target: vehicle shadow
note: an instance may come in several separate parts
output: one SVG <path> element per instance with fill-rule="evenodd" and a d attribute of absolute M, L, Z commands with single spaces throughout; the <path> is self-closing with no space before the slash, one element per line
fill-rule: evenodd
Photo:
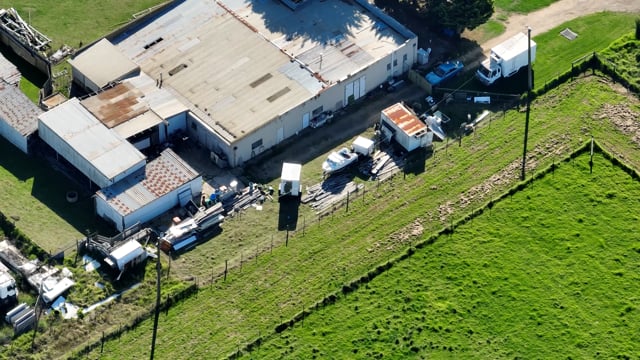
<path fill-rule="evenodd" d="M 282 199 L 279 204 L 278 222 L 277 231 L 292 231 L 297 230 L 297 226 L 299 213 L 300 201 L 296 198 L 292 198 L 288 199 Z"/>

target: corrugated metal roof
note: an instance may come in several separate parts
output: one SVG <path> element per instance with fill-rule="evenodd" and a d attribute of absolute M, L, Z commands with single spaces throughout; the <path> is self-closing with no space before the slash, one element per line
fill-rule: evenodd
<path fill-rule="evenodd" d="M 113 132 L 114 131 L 124 138 L 128 138 L 135 135 L 140 133 L 157 125 L 161 123 L 162 119 L 153 112 L 148 111 L 140 115 L 113 128 Z"/>
<path fill-rule="evenodd" d="M 181 101 L 210 127 L 217 130 L 227 141 L 233 142 L 253 132 L 265 124 L 310 99 L 323 89 L 363 69 L 381 58 L 385 57 L 406 42 L 406 38 L 385 24 L 367 9 L 351 1 L 331 0 L 309 3 L 297 10 L 293 16 L 291 10 L 279 2 L 240 0 L 211 1 L 203 0 L 186 0 L 117 43 L 117 47 L 153 78 L 172 90 Z"/>
<path fill-rule="evenodd" d="M 425 123 L 421 122 L 418 117 L 401 103 L 397 103 L 383 110 L 383 114 L 399 127 L 403 132 L 409 136 L 413 136 L 427 131 L 428 129 Z"/>
<path fill-rule="evenodd" d="M 187 108 L 168 91 L 158 87 L 156 82 L 146 74 L 141 75 L 126 80 L 100 93 L 81 100 L 81 104 L 109 128 L 113 128 L 132 119 L 142 116 L 146 113 L 152 111 L 163 119 L 166 119 L 181 112 L 186 112 Z"/>
<path fill-rule="evenodd" d="M 296 71 L 302 74 L 293 76 L 277 71 L 284 65 L 290 63 L 291 59 L 262 37 L 214 2 L 199 0 L 187 0 L 118 44 L 118 48 L 140 65 L 143 71 L 159 82 L 162 76 L 162 86 L 170 88 L 180 95 L 185 104 L 212 128 L 223 128 L 221 135 L 228 134 L 227 141 L 232 142 L 251 133 L 273 119 L 315 95 L 323 84 L 303 68 L 297 67 Z M 271 78 L 267 79 L 254 88 L 250 86 L 267 74 L 272 74 Z M 272 97 L 284 88 L 290 88 L 284 96 Z M 159 38 L 164 39 L 144 48 Z M 296 79 L 306 77 L 302 83 Z"/>
<path fill-rule="evenodd" d="M 70 64 L 99 87 L 101 88 L 111 82 L 119 79 L 125 75 L 137 71 L 139 68 L 137 64 L 127 57 L 122 54 L 119 50 L 106 39 L 102 39 L 92 46 L 69 61 Z"/>
<path fill-rule="evenodd" d="M 40 115 L 39 119 L 78 153 L 82 157 L 92 163 L 94 167 L 108 179 L 112 179 L 135 166 L 147 158 L 144 155 L 117 133 L 108 129 L 85 108 L 81 104 L 77 98 L 73 98 Z"/>
<path fill-rule="evenodd" d="M 21 74 L 15 65 L 8 60 L 0 53 L 0 80 L 3 80 L 7 83 L 11 85 L 17 85 L 21 78 Z"/>
<path fill-rule="evenodd" d="M 0 118 L 13 128 L 23 136 L 27 136 L 33 133 L 37 130 L 38 122 L 38 116 L 44 112 L 22 93 L 16 85 L 11 85 L 1 80 L 0 81 Z"/>
<path fill-rule="evenodd" d="M 197 172 L 187 164 L 174 152 L 169 148 L 163 151 L 158 158 L 148 162 L 144 170 L 137 172 L 113 185 L 99 191 L 95 194 L 105 200 L 123 216 L 131 213 L 149 204 L 156 199 L 176 189 L 199 176 Z"/>

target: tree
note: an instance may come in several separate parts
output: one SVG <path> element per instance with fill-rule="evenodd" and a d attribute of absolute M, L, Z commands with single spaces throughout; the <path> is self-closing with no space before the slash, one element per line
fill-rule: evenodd
<path fill-rule="evenodd" d="M 494 8 L 492 0 L 418 0 L 419 5 L 423 9 L 423 13 L 430 21 L 439 26 L 453 30 L 458 34 L 462 33 L 466 29 L 472 30 L 488 21 L 493 14 Z"/>

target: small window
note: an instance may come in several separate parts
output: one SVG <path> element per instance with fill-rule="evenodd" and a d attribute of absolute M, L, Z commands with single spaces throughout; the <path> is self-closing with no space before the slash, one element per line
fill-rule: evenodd
<path fill-rule="evenodd" d="M 317 108 L 312 111 L 312 117 L 315 117 L 321 114 L 323 110 L 323 106 L 321 106 Z"/>
<path fill-rule="evenodd" d="M 254 149 L 261 147 L 263 145 L 263 141 L 264 140 L 260 139 L 259 140 L 254 142 L 251 146 L 252 146 L 252 150 L 256 150 Z"/>
<path fill-rule="evenodd" d="M 405 54 L 403 56 L 403 62 L 406 62 L 408 58 L 408 56 L 409 55 Z"/>
<path fill-rule="evenodd" d="M 389 62 L 387 65 L 387 70 L 390 71 L 391 69 L 391 65 Z"/>
<path fill-rule="evenodd" d="M 197 130 L 197 124 L 194 122 L 192 122 L 191 125 L 191 127 L 193 130 Z"/>
<path fill-rule="evenodd" d="M 397 59 L 394 59 L 393 64 L 394 67 L 398 66 L 397 65 Z"/>

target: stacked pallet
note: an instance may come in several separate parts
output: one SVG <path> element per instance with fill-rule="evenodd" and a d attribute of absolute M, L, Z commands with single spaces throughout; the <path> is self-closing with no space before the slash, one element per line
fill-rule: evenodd
<path fill-rule="evenodd" d="M 331 176 L 322 182 L 307 188 L 306 194 L 302 197 L 301 201 L 304 203 L 310 203 L 310 205 L 319 215 L 340 202 L 345 200 L 349 194 L 356 192 L 363 188 L 365 185 L 356 183 L 346 174 L 345 174 Z"/>

